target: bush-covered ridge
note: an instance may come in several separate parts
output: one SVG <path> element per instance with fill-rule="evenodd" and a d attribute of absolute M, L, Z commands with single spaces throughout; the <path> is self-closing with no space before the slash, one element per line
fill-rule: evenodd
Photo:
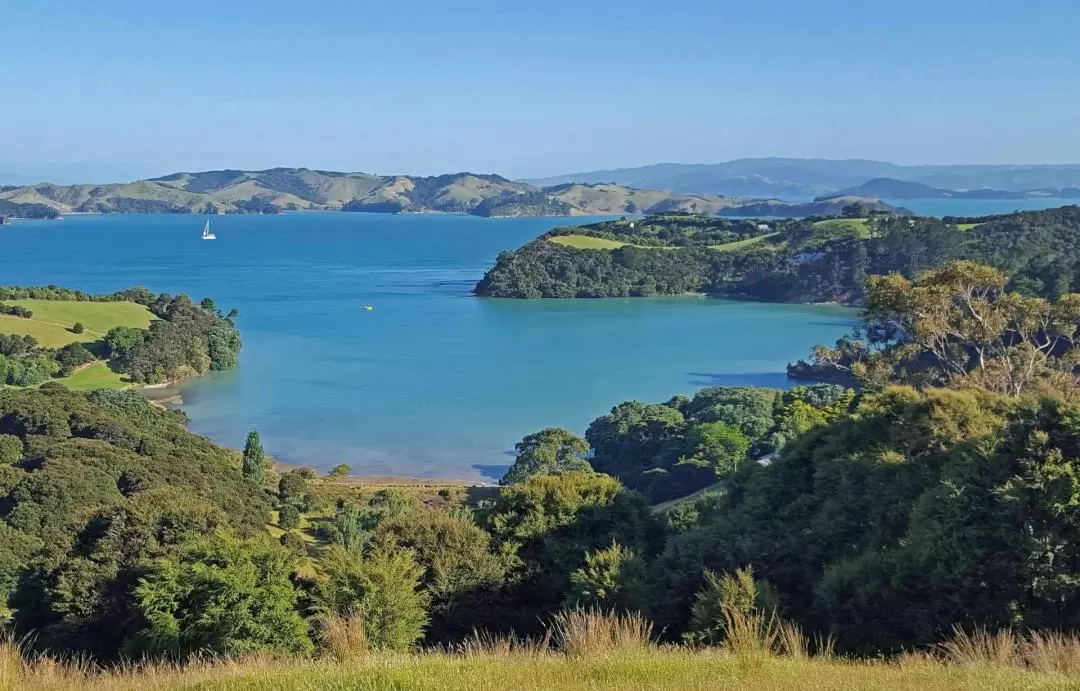
<path fill-rule="evenodd" d="M 260 490 L 241 477 L 238 456 L 184 430 L 184 415 L 156 408 L 134 392 L 100 390 L 87 393 L 25 390 L 0 393 L 0 585 L 5 610 L 18 631 L 35 631 L 42 646 L 58 650 L 86 650 L 103 656 L 114 655 L 139 631 L 139 622 L 130 589 L 156 559 L 174 552 L 186 540 L 224 528 L 251 535 L 261 532 L 268 507 Z"/>
<path fill-rule="evenodd" d="M 911 279 L 921 272 L 956 259 L 969 259 L 1002 268 L 1012 275 L 1011 288 L 1029 294 L 1051 296 L 1080 289 L 1080 245 L 1074 240 L 1080 232 L 1080 207 L 1068 206 L 1056 209 L 974 218 L 915 218 L 873 215 L 860 226 L 842 226 L 811 218 L 795 221 L 748 222 L 674 215 L 557 229 L 512 252 L 502 252 L 474 290 L 480 296 L 520 298 L 616 297 L 682 294 L 695 292 L 778 301 L 861 303 L 868 275 L 897 272 Z M 593 236 L 628 243 L 611 251 L 580 249 L 547 241 L 549 237 L 568 234 Z M 755 238 L 761 240 L 741 246 L 730 243 Z"/>

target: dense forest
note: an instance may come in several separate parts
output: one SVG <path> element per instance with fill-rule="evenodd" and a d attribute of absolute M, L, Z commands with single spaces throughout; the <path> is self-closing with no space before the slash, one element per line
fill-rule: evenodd
<path fill-rule="evenodd" d="M 961 260 L 910 279 L 897 274 L 869 279 L 862 331 L 873 336 L 819 352 L 819 364 L 848 369 L 859 390 L 820 384 L 786 391 L 722 386 L 658 404 L 623 403 L 595 421 L 583 437 L 552 428 L 525 436 L 500 487 L 423 490 L 349 485 L 304 468 L 273 472 L 254 429 L 242 454 L 222 449 L 184 430 L 182 414 L 156 409 L 132 392 L 29 390 L 0 392 L 0 578 L 5 626 L 37 647 L 113 660 L 147 655 L 174 661 L 201 654 L 349 655 L 354 650 L 410 651 L 418 646 L 457 645 L 481 635 L 537 635 L 566 607 L 640 612 L 654 622 L 657 637 L 697 645 L 725 645 L 743 616 L 781 617 L 849 653 L 881 655 L 941 641 L 955 626 L 1022 631 L 1080 629 L 1080 387 L 1075 337 L 1080 295 L 1042 298 L 1008 290 L 1015 280 L 994 268 Z"/>
<path fill-rule="evenodd" d="M 518 250 L 502 253 L 475 289 L 482 296 L 524 298 L 611 297 L 666 295 L 696 292 L 777 301 L 862 303 L 868 275 L 897 272 L 908 278 L 952 260 L 966 259 L 985 263 L 1010 272 L 1012 289 L 1025 294 L 1052 296 L 1080 288 L 1080 206 L 976 218 L 914 218 L 882 214 L 863 217 L 853 208 L 848 218 L 755 222 L 672 216 L 608 222 L 551 231 Z M 574 246 L 575 237 L 613 240 L 612 249 L 590 249 Z"/>
<path fill-rule="evenodd" d="M 0 287 L 0 301 L 26 299 L 89 302 L 132 302 L 145 306 L 155 318 L 146 329 L 118 326 L 112 329 L 99 340 L 87 343 L 75 342 L 56 348 L 44 348 L 33 335 L 0 334 L 0 384 L 23 387 L 39 385 L 54 377 L 60 378 L 70 375 L 77 368 L 98 359 L 107 360 L 110 368 L 127 376 L 131 383 L 151 384 L 177 380 L 209 371 L 227 369 L 235 366 L 242 343 L 235 325 L 236 310 L 224 315 L 209 297 L 197 304 L 185 295 L 154 294 L 143 288 L 134 288 L 112 294 L 94 295 L 55 286 L 31 287 Z M 28 319 L 33 317 L 33 310 L 0 302 L 0 313 Z M 84 324 L 76 321 L 69 329 L 76 334 L 83 334 Z"/>

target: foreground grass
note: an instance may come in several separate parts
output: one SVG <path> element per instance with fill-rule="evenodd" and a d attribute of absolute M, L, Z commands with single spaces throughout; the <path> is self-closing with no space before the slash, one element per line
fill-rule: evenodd
<path fill-rule="evenodd" d="M 899 663 L 851 662 L 834 659 L 742 656 L 721 651 L 654 648 L 640 651 L 594 656 L 574 656 L 553 652 L 484 651 L 471 654 L 372 655 L 342 663 L 327 661 L 292 662 L 257 659 L 198 664 L 183 668 L 164 665 L 135 668 L 98 675 L 74 667 L 46 664 L 20 671 L 0 668 L 0 689 L 91 689 L 105 691 L 133 689 L 165 690 L 178 689 L 266 690 L 277 689 L 505 689 L 509 690 L 552 689 L 880 689 L 884 690 L 947 689 L 1080 689 L 1080 679 L 1007 667 L 967 667 L 918 658 Z"/>

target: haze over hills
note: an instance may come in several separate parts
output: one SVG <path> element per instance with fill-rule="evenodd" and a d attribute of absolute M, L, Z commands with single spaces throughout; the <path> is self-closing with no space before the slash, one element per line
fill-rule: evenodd
<path fill-rule="evenodd" d="M 952 190 L 971 190 L 987 188 L 1009 191 L 1072 188 L 1080 187 L 1080 164 L 1018 165 L 924 165 L 904 166 L 881 161 L 857 159 L 840 160 L 784 158 L 745 158 L 714 164 L 689 164 L 667 163 L 639 167 L 576 173 L 526 181 L 541 186 L 572 182 L 607 182 L 635 187 L 665 190 L 683 194 L 710 194 L 752 196 L 825 196 L 860 185 L 875 178 L 888 178 Z"/>
<path fill-rule="evenodd" d="M 569 183 L 540 187 L 494 175 L 459 173 L 426 177 L 347 173 L 297 168 L 277 168 L 260 171 L 223 170 L 194 173 L 183 172 L 137 182 L 100 185 L 59 185 L 47 183 L 0 188 L 0 214 L 40 217 L 68 213 L 272 213 L 285 211 L 318 210 L 397 213 L 467 213 L 484 216 L 511 216 L 685 213 L 741 215 L 805 215 L 838 213 L 843 203 L 832 200 L 807 204 L 791 204 L 783 201 L 733 198 L 704 194 L 687 194 L 602 183 Z M 884 211 L 892 209 L 887 205 L 866 200 L 872 207 Z"/>

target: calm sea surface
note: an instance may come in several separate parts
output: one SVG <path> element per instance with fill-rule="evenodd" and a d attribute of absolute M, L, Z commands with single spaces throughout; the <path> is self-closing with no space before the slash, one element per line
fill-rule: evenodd
<path fill-rule="evenodd" d="M 476 299 L 469 292 L 499 251 L 514 248 L 567 219 L 484 219 L 467 216 L 401 216 L 337 213 L 301 213 L 278 216 L 226 216 L 213 219 L 217 242 L 200 241 L 201 217 L 180 215 L 70 216 L 61 221 L 17 221 L 0 229 L 0 284 L 57 284 L 99 293 L 141 284 L 155 291 L 214 297 L 223 309 L 238 308 L 245 346 L 239 368 L 182 384 L 181 391 L 193 431 L 238 448 L 250 427 L 258 427 L 269 453 L 280 459 L 327 469 L 344 461 L 358 473 L 477 479 L 496 479 L 510 461 L 509 450 L 523 435 L 554 424 L 581 433 L 590 421 L 625 399 L 657 401 L 719 383 L 785 386 L 784 366 L 816 343 L 831 342 L 848 329 L 854 312 L 836 308 L 742 303 L 705 299 L 522 301 Z"/>
<path fill-rule="evenodd" d="M 1015 211 L 1023 211 L 1038 210 L 1076 204 L 1080 204 L 1080 200 L 1066 200 L 1054 198 L 1033 198 L 1029 199 L 922 199 L 888 200 L 891 204 L 907 208 L 920 215 L 937 216 L 975 216 L 1011 213 Z"/>

